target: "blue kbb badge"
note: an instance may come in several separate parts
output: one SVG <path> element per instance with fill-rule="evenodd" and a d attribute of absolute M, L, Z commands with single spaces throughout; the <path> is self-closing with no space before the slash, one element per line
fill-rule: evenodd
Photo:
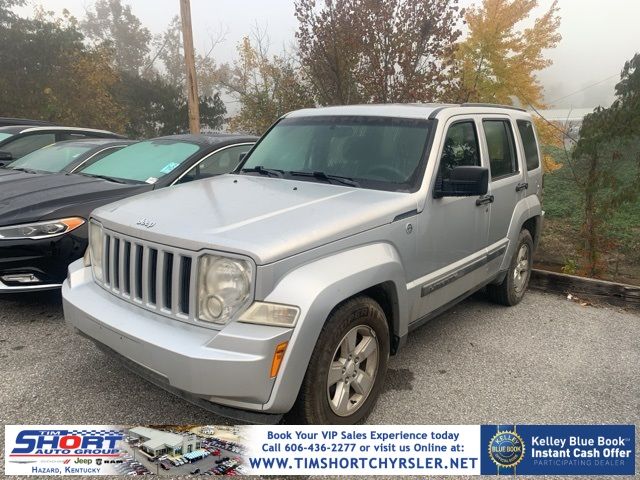
<path fill-rule="evenodd" d="M 511 468 L 515 467 L 524 458 L 525 448 L 522 438 L 515 431 L 499 431 L 490 440 L 488 448 L 490 458 L 498 467 Z"/>

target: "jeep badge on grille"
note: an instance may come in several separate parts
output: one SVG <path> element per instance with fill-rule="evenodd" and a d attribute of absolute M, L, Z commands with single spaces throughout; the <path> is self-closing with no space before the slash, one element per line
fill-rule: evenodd
<path fill-rule="evenodd" d="M 148 228 L 152 228 L 156 223 L 145 218 L 141 218 L 143 219 L 138 220 L 136 224 Z"/>

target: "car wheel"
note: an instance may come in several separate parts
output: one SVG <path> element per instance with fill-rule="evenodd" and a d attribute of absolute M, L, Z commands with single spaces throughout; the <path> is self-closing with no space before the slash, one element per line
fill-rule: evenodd
<path fill-rule="evenodd" d="M 527 288 L 531 275 L 533 255 L 533 241 L 531 235 L 528 230 L 523 229 L 520 233 L 515 251 L 510 264 L 509 269 L 502 283 L 498 285 L 489 285 L 487 288 L 488 293 L 491 300 L 502 305 L 511 306 L 518 304 L 523 298 Z"/>
<path fill-rule="evenodd" d="M 386 316 L 378 303 L 366 296 L 359 296 L 346 301 L 334 310 L 323 327 L 312 355 L 309 364 L 294 411 L 297 420 L 311 424 L 354 424 L 363 421 L 371 411 L 380 393 L 386 374 L 389 355 L 389 330 Z"/>

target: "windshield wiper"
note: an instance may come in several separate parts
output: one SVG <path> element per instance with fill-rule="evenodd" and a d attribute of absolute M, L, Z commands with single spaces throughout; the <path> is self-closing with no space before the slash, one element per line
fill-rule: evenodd
<path fill-rule="evenodd" d="M 10 169 L 23 172 L 32 174 L 36 174 L 40 173 L 39 171 L 31 169 L 18 167 L 20 168 L 8 168 Z"/>
<path fill-rule="evenodd" d="M 281 177 L 286 173 L 282 170 L 276 169 L 266 168 L 262 166 L 256 166 L 249 168 L 243 168 L 240 172 L 247 173 L 252 173 L 254 172 L 263 175 Z"/>
<path fill-rule="evenodd" d="M 351 178 L 343 176 L 328 174 L 324 172 L 318 171 L 309 172 L 301 171 L 289 171 L 288 174 L 292 176 L 300 176 L 311 177 L 329 182 L 330 183 L 338 182 L 344 185 L 355 187 L 360 187 L 359 183 Z"/>
<path fill-rule="evenodd" d="M 124 184 L 128 183 L 126 181 L 118 179 L 104 175 L 96 175 L 84 173 L 79 173 L 80 175 L 89 177 L 101 179 L 116 183 Z"/>

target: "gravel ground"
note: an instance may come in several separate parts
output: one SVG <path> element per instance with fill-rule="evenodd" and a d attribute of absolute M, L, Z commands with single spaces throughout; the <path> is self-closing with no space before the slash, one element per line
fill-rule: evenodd
<path fill-rule="evenodd" d="M 385 391 L 368 421 L 374 424 L 403 424 L 624 423 L 640 425 L 640 316 L 617 308 L 582 306 L 559 296 L 530 291 L 520 305 L 511 309 L 493 305 L 480 296 L 473 297 L 413 333 L 405 349 L 391 360 Z M 131 374 L 97 350 L 90 341 L 73 334 L 64 324 L 59 293 L 1 296 L 0 310 L 0 424 L 226 424 L 230 422 L 172 396 Z"/>

